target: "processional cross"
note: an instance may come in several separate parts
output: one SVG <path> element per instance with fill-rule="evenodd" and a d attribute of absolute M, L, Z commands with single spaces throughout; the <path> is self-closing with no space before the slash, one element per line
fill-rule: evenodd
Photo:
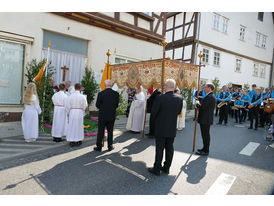
<path fill-rule="evenodd" d="M 63 70 L 63 80 L 61 81 L 65 81 L 66 73 L 67 69 L 68 70 L 70 69 L 65 66 L 60 68 Z"/>

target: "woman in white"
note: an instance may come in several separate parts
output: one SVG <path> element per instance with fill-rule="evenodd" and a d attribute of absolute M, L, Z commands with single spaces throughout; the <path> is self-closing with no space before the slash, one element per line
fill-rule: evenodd
<path fill-rule="evenodd" d="M 65 105 L 67 99 L 67 95 L 64 92 L 65 88 L 65 84 L 61 83 L 59 86 L 59 89 L 60 91 L 54 94 L 52 98 L 52 99 L 54 106 L 53 122 L 52 129 L 51 133 L 53 138 L 53 141 L 58 142 L 62 141 L 62 136 L 65 136 L 66 134 L 65 130 L 67 127 L 67 116 L 66 112 Z"/>
<path fill-rule="evenodd" d="M 137 98 L 132 102 L 128 119 L 126 128 L 129 130 L 136 132 L 139 132 L 143 130 L 145 114 L 145 109 L 146 97 L 141 86 L 138 86 L 140 87 L 136 90 L 136 94 L 135 98 Z"/>
<path fill-rule="evenodd" d="M 39 129 L 38 114 L 41 114 L 41 109 L 39 105 L 39 101 L 37 93 L 35 83 L 31 83 L 27 86 L 23 101 L 24 105 L 24 110 L 22 116 L 22 126 L 25 142 L 30 142 L 34 141 L 38 138 L 39 134 Z"/>
<path fill-rule="evenodd" d="M 177 130 L 183 130 L 181 129 L 185 128 L 185 123 L 186 107 L 186 102 L 187 101 L 183 100 L 183 104 L 181 113 L 178 115 L 177 120 Z M 177 87 L 177 89 L 175 91 L 176 94 L 180 96 L 181 96 L 180 91 Z"/>

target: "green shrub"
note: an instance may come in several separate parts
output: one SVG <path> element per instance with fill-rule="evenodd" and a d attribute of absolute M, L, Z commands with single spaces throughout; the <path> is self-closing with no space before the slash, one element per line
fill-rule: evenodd
<path fill-rule="evenodd" d="M 126 113 L 126 112 L 128 105 L 127 101 L 124 97 L 123 94 L 125 90 L 125 87 L 119 94 L 119 104 L 117 109 L 116 110 L 116 114 L 119 115 L 125 115 Z"/>

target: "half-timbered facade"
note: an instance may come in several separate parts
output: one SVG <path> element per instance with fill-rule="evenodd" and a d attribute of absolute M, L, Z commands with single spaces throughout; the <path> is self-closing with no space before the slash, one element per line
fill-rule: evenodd
<path fill-rule="evenodd" d="M 213 12 L 204 12 L 200 13 L 190 12 L 185 12 L 181 13 L 167 13 L 167 25 L 166 34 L 168 43 L 166 55 L 173 59 L 179 59 L 188 62 L 192 62 L 198 64 L 197 57 L 199 50 L 203 52 L 202 63 L 206 65 L 201 72 L 201 82 L 211 82 L 215 78 L 219 79 L 221 85 L 228 84 L 231 86 L 239 86 L 244 87 L 245 84 L 250 86 L 254 83 L 261 87 L 265 88 L 273 85 L 273 69 L 272 71 L 274 33 L 273 26 L 273 17 L 272 13 L 262 12 L 253 12 L 237 13 L 221 12 L 217 13 Z"/>
<path fill-rule="evenodd" d="M 64 80 L 62 67 L 67 67 L 65 80 L 71 80 L 73 84 L 81 81 L 86 66 L 90 66 L 95 73 L 96 80 L 99 81 L 107 59 L 106 53 L 109 49 L 111 53 L 110 60 L 111 64 L 153 59 L 157 59 L 162 57 L 162 48 L 161 43 L 165 34 L 166 12 L 89 12 L 77 12 L 37 13 L 0 13 L 0 32 L 0 117 L 0 121 L 7 121 L 20 120 L 20 116 L 23 109 L 22 100 L 23 92 L 26 85 L 26 64 L 33 59 L 41 60 L 47 56 L 47 49 L 48 41 L 51 40 L 51 46 L 49 58 L 56 71 L 54 78 L 56 85 Z"/>

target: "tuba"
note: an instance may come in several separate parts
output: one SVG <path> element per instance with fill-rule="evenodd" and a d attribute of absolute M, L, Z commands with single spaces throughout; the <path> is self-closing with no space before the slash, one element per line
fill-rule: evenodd
<path fill-rule="evenodd" d="M 267 113 L 272 113 L 274 110 L 274 101 L 272 99 L 268 99 L 267 102 L 267 103 L 264 107 L 264 111 Z"/>

